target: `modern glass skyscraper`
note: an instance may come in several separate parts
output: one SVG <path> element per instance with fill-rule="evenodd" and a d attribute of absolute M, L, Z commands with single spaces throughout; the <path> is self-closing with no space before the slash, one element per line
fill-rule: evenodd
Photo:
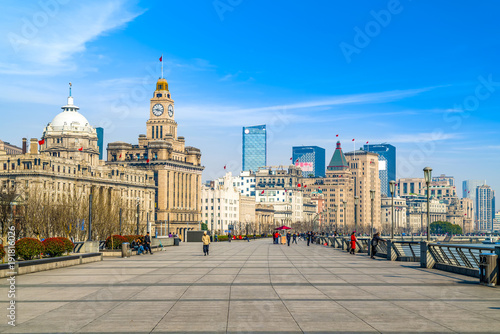
<path fill-rule="evenodd" d="M 486 180 L 467 180 L 463 181 L 462 186 L 463 198 L 468 198 L 473 200 L 474 206 L 474 213 L 476 229 L 479 229 L 478 210 L 478 205 L 476 199 L 477 187 L 481 186 L 486 185 Z"/>
<path fill-rule="evenodd" d="M 302 176 L 307 177 L 312 174 L 315 177 L 325 177 L 325 156 L 326 154 L 325 149 L 315 146 L 301 146 L 297 147 L 292 147 L 292 156 L 293 164 L 300 167 L 302 170 Z"/>
<path fill-rule="evenodd" d="M 379 156 L 379 175 L 381 182 L 381 192 L 382 196 L 390 196 L 389 183 L 392 180 L 396 181 L 396 148 L 392 145 L 385 143 L 380 144 L 365 144 L 363 149 L 368 152 L 377 153 Z"/>
<path fill-rule="evenodd" d="M 242 146 L 242 170 L 247 171 L 251 170 L 253 171 L 257 171 L 259 167 L 263 167 L 267 165 L 267 142 L 266 125 L 259 125 L 257 126 L 243 127 Z"/>
<path fill-rule="evenodd" d="M 98 139 L 99 155 L 99 159 L 102 160 L 103 160 L 104 156 L 104 129 L 101 127 L 96 127 L 96 130 Z"/>
<path fill-rule="evenodd" d="M 493 231 L 493 222 L 495 211 L 495 193 L 490 186 L 485 185 L 481 185 L 476 188 L 476 196 L 477 218 L 477 229 L 481 231 Z"/>

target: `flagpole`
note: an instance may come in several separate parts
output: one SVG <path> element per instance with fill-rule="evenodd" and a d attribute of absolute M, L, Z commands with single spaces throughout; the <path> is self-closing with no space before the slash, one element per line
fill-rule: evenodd
<path fill-rule="evenodd" d="M 164 78 L 163 71 L 163 53 L 161 57 L 162 60 L 161 64 L 162 76 L 162 80 Z"/>

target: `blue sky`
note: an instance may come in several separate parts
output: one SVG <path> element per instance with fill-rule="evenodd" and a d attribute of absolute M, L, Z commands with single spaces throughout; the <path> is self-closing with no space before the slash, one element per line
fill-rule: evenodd
<path fill-rule="evenodd" d="M 442 173 L 455 176 L 459 183 L 465 179 L 485 179 L 496 190 L 500 189 L 500 143 L 499 138 L 500 70 L 498 59 L 500 23 L 497 19 L 500 3 L 492 1 L 473 2 L 465 1 L 316 1 L 308 4 L 303 1 L 218 0 L 214 1 L 92 1 L 44 0 L 36 2 L 3 1 L 0 25 L 0 110 L 1 114 L 0 139 L 20 145 L 21 137 L 40 137 L 44 128 L 66 102 L 68 82 L 72 82 L 75 102 L 93 126 L 105 126 L 105 143 L 119 140 L 136 143 L 138 135 L 144 132 L 154 85 L 160 74 L 159 55 L 164 55 L 166 76 L 175 103 L 180 135 L 185 136 L 187 144 L 202 149 L 205 179 L 222 176 L 224 164 L 235 173 L 241 168 L 241 126 L 268 124 L 268 164 L 288 164 L 293 145 L 316 145 L 326 148 L 328 162 L 333 152 L 338 133 L 346 150 L 352 150 L 354 137 L 358 147 L 365 143 L 389 142 L 398 148 L 398 177 L 421 177 L 424 165 L 433 167 L 435 176 Z"/>

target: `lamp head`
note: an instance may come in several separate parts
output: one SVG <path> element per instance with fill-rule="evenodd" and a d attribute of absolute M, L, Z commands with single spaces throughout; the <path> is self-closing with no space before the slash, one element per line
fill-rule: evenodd
<path fill-rule="evenodd" d="M 370 190 L 370 196 L 371 200 L 374 200 L 375 198 L 375 190 Z"/>
<path fill-rule="evenodd" d="M 389 183 L 390 187 L 390 192 L 392 197 L 393 196 L 395 191 L 395 186 L 396 182 L 393 180 L 392 179 Z"/>
<path fill-rule="evenodd" d="M 425 181 L 428 185 L 431 182 L 432 178 L 432 168 L 430 167 L 425 167 L 424 170 L 423 168 Z"/>

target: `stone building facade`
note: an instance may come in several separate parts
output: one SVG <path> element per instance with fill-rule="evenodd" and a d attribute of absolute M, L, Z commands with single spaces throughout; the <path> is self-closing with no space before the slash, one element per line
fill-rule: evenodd
<path fill-rule="evenodd" d="M 112 215 L 117 218 L 109 222 L 115 227 L 108 229 L 104 226 L 102 230 L 117 234 L 120 232 L 118 227 L 119 211 L 124 230 L 135 233 L 137 228 L 137 212 L 139 220 L 138 229 L 141 234 L 148 230 L 148 223 L 153 220 L 156 187 L 153 172 L 119 165 L 111 166 L 99 160 L 96 131 L 79 111 L 78 107 L 74 105 L 70 92 L 67 104 L 62 107 L 63 111 L 56 116 L 45 128 L 41 140 L 34 138 L 30 139 L 29 148 L 25 154 L 12 155 L 0 150 L 0 189 L 4 193 L 14 188 L 20 193 L 21 202 L 31 209 L 37 204 L 41 214 L 49 208 L 65 208 L 75 206 L 75 216 L 60 217 L 65 225 L 64 233 L 70 235 L 72 230 L 76 229 L 79 223 L 78 230 L 83 232 L 87 227 L 84 222 L 88 222 L 88 212 L 78 211 L 79 207 L 89 202 L 91 193 L 95 202 L 92 213 L 99 219 L 111 219 Z M 42 237 L 49 237 L 51 232 L 38 231 Z M 96 214 L 97 210 L 102 213 L 101 218 Z M 98 235 L 97 237 L 104 238 L 109 235 Z M 49 227 L 48 231 L 59 231 Z M 94 221 L 96 228 L 100 222 Z M 48 226 L 40 226 L 42 230 Z"/>
<path fill-rule="evenodd" d="M 130 166 L 153 172 L 157 187 L 156 200 L 156 208 L 154 218 L 157 225 L 169 226 L 170 232 L 179 234 L 182 238 L 186 230 L 198 230 L 202 221 L 201 210 L 201 176 L 204 168 L 201 164 L 201 153 L 199 149 L 185 145 L 185 138 L 178 135 L 174 101 L 171 96 L 166 78 L 160 78 L 156 84 L 156 89 L 150 101 L 150 116 L 146 124 L 146 135 L 139 135 L 137 145 L 121 142 L 115 142 L 108 144 L 107 164 Z"/>

